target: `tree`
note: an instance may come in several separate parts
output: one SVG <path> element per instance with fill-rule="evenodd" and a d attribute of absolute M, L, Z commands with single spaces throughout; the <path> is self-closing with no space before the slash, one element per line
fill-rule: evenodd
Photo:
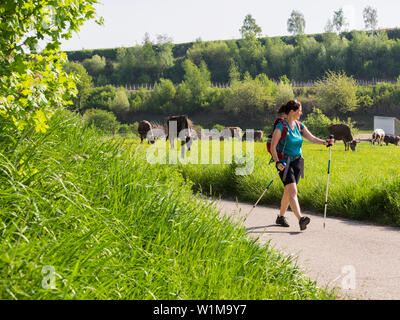
<path fill-rule="evenodd" d="M 91 58 L 85 59 L 83 60 L 82 64 L 90 75 L 92 76 L 96 76 L 101 73 L 104 69 L 106 65 L 106 61 L 105 57 L 102 57 L 96 54 L 97 55 L 93 55 Z"/>
<path fill-rule="evenodd" d="M 160 108 L 163 111 L 169 111 L 173 112 L 175 108 L 173 101 L 175 97 L 176 91 L 175 87 L 171 80 L 167 79 L 160 79 L 160 83 L 157 83 L 154 89 L 151 94 L 152 102 L 153 106 L 158 108 L 157 112 Z"/>
<path fill-rule="evenodd" d="M 315 76 L 319 77 L 323 74 L 325 70 L 330 70 L 335 71 L 346 70 L 346 61 L 348 57 L 348 52 L 349 41 L 345 37 L 341 37 L 334 32 L 330 32 L 322 35 L 322 46 L 321 53 L 324 52 L 321 62 L 323 72 Z"/>
<path fill-rule="evenodd" d="M 262 29 L 256 23 L 254 18 L 249 14 L 247 15 L 246 15 L 242 26 L 239 30 L 243 38 L 253 37 L 257 38 L 261 36 Z"/>
<path fill-rule="evenodd" d="M 377 15 L 377 9 L 374 8 L 370 6 L 368 6 L 364 8 L 363 12 L 363 16 L 365 28 L 367 30 L 372 30 L 374 31 L 377 27 L 378 20 Z"/>
<path fill-rule="evenodd" d="M 206 105 L 206 93 L 208 89 L 211 85 L 210 77 L 210 73 L 207 68 L 207 65 L 202 61 L 199 68 L 188 59 L 183 62 L 183 67 L 185 71 L 184 82 L 190 90 L 191 94 L 191 104 L 190 109 L 194 109 L 199 108 Z M 189 110 L 187 111 L 193 111 Z"/>
<path fill-rule="evenodd" d="M 121 87 L 116 90 L 116 92 L 114 97 L 110 102 L 110 108 L 113 113 L 121 120 L 129 109 L 130 105 L 128 98 L 126 94 L 125 88 Z"/>
<path fill-rule="evenodd" d="M 211 74 L 211 80 L 214 82 L 227 82 L 229 79 L 229 71 L 230 63 L 229 48 L 225 41 L 213 41 L 211 42 L 203 42 L 195 43 L 187 52 L 187 56 L 192 62 L 198 66 L 200 66 L 201 61 L 204 61 L 209 69 Z"/>
<path fill-rule="evenodd" d="M 231 65 L 229 71 L 229 81 L 232 85 L 235 82 L 240 81 L 240 73 L 238 68 L 236 64 L 232 58 L 231 61 Z"/>
<path fill-rule="evenodd" d="M 348 77 L 344 72 L 336 72 L 328 71 L 323 79 L 318 81 L 314 85 L 315 95 L 319 106 L 326 113 L 334 114 L 335 115 L 344 114 L 357 108 L 358 102 L 356 93 L 357 91 L 357 86 L 355 81 L 352 77 Z"/>
<path fill-rule="evenodd" d="M 262 69 L 266 66 L 267 62 L 264 56 L 265 50 L 258 38 L 261 36 L 261 29 L 256 23 L 253 17 L 249 13 L 245 18 L 242 26 L 240 30 L 242 36 L 242 40 L 240 42 L 240 48 L 239 53 L 240 57 L 239 62 L 240 69 L 243 73 L 248 70 L 252 76 L 255 76 L 263 71 Z"/>
<path fill-rule="evenodd" d="M 332 33 L 334 30 L 334 26 L 332 21 L 330 20 L 332 19 L 328 19 L 328 20 L 325 26 L 324 31 L 326 33 Z"/>
<path fill-rule="evenodd" d="M 190 112 L 191 106 L 190 106 L 192 94 L 190 89 L 187 84 L 184 81 L 178 85 L 176 89 L 176 93 L 175 95 L 174 102 L 177 111 L 189 110 Z"/>
<path fill-rule="evenodd" d="M 324 71 L 324 66 L 325 50 L 323 46 L 320 42 L 316 41 L 314 37 L 307 37 L 304 35 L 297 37 L 296 41 L 298 44 L 294 51 L 294 53 L 289 62 L 290 70 L 289 75 L 291 79 L 302 80 L 315 79 L 323 75 Z"/>
<path fill-rule="evenodd" d="M 299 11 L 293 10 L 287 22 L 287 27 L 288 32 L 293 34 L 294 35 L 299 35 L 304 34 L 305 27 L 306 23 L 304 17 L 304 15 Z"/>
<path fill-rule="evenodd" d="M 268 67 L 267 73 L 269 77 L 275 79 L 279 78 L 282 74 L 290 74 L 289 66 L 293 55 L 294 49 L 293 45 L 284 43 L 281 38 L 267 38 L 265 46 L 265 56 L 268 62 Z"/>
<path fill-rule="evenodd" d="M 66 61 L 66 54 L 60 51 L 60 39 L 70 39 L 73 32 L 77 32 L 82 24 L 87 20 L 94 18 L 95 10 L 93 6 L 99 0 L 77 0 L 72 7 L 70 1 L 42 0 L 1 0 L 0 5 L 0 118 L 2 124 L 0 130 L 0 140 L 6 137 L 19 135 L 24 129 L 34 127 L 37 132 L 45 132 L 48 127 L 47 122 L 55 108 L 60 108 L 72 102 L 69 101 L 70 93 L 77 93 L 72 77 L 62 71 L 62 66 Z M 40 40 L 46 40 L 46 45 L 42 51 L 38 46 Z"/>
<path fill-rule="evenodd" d="M 63 70 L 68 74 L 73 74 L 75 77 L 75 82 L 78 92 L 76 97 L 72 98 L 73 103 L 73 109 L 81 112 L 90 94 L 91 89 L 92 85 L 92 78 L 81 64 L 74 62 L 69 62 L 64 65 Z"/>
<path fill-rule="evenodd" d="M 289 82 L 288 82 L 284 79 L 282 80 L 281 80 L 277 87 L 277 91 L 275 95 L 275 104 L 278 108 L 279 107 L 283 104 L 292 99 L 294 99 L 294 94 L 293 89 Z"/>
<path fill-rule="evenodd" d="M 94 108 L 99 109 L 110 110 L 111 106 L 111 103 L 116 95 L 116 88 L 110 85 L 107 85 L 103 87 L 96 87 L 91 89 L 88 97 L 86 100 L 86 102 L 80 111 L 82 112 L 88 109 Z"/>
<path fill-rule="evenodd" d="M 162 77 L 166 69 L 172 66 L 173 66 L 174 62 L 172 50 L 173 45 L 172 42 L 173 41 L 171 37 L 169 37 L 165 34 L 163 35 L 157 35 L 156 52 L 156 57 L 158 73 L 158 78 Z"/>
<path fill-rule="evenodd" d="M 137 80 L 144 83 L 154 81 L 159 74 L 158 63 L 157 58 L 157 54 L 154 49 L 154 45 L 151 41 L 147 32 L 144 37 L 143 44 L 142 46 L 138 48 L 138 49 L 133 56 L 134 58 L 134 67 L 138 70 L 140 70 L 140 75 Z"/>
<path fill-rule="evenodd" d="M 135 91 L 131 91 L 128 99 L 130 100 L 130 111 L 136 112 L 141 111 L 148 111 L 150 106 L 152 105 L 151 100 L 152 91 L 144 88 Z"/>
<path fill-rule="evenodd" d="M 165 35 L 157 35 L 157 44 L 153 44 L 146 32 L 143 42 L 143 44 L 128 48 L 119 48 L 117 52 L 117 60 L 119 81 L 121 84 L 132 83 L 147 83 L 156 81 L 163 76 L 165 70 L 172 66 L 174 62 L 173 58 L 171 38 L 170 38 Z"/>
<path fill-rule="evenodd" d="M 168 36 L 167 34 L 157 34 L 156 37 L 156 41 L 157 41 L 156 43 L 160 45 L 167 44 L 171 44 L 173 42 L 173 38 Z"/>
<path fill-rule="evenodd" d="M 343 9 L 342 8 L 338 9 L 340 10 L 334 11 L 333 21 L 332 19 L 332 24 L 338 33 L 340 33 L 344 27 L 348 26 L 348 24 L 344 15 Z"/>
<path fill-rule="evenodd" d="M 273 107 L 274 102 L 274 95 L 276 91 L 276 84 L 272 81 L 264 74 L 260 74 L 253 80 L 247 72 L 244 77 L 244 81 L 238 81 L 234 82 L 228 92 L 230 92 L 224 98 L 224 110 L 227 112 L 231 112 L 236 115 L 241 115 L 254 119 L 257 117 L 264 115 L 267 107 Z"/>

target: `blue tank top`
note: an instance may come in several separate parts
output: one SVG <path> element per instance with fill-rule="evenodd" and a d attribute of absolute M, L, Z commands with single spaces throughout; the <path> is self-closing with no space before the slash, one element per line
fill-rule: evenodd
<path fill-rule="evenodd" d="M 284 154 L 290 156 L 296 157 L 301 156 L 302 152 L 302 148 L 303 138 L 299 129 L 297 125 L 295 124 L 293 131 L 290 127 L 287 121 L 285 120 L 287 124 L 288 130 L 285 138 L 281 140 L 277 147 L 278 151 L 282 152 L 282 149 L 284 153 Z M 280 130 L 282 134 L 283 129 L 283 125 L 279 122 L 276 126 L 276 129 L 280 129 Z M 299 121 L 300 127 L 302 131 L 304 127 L 304 124 Z M 284 151 L 283 149 L 284 147 L 285 145 L 285 147 Z M 286 146 L 285 143 L 285 139 L 286 141 Z"/>

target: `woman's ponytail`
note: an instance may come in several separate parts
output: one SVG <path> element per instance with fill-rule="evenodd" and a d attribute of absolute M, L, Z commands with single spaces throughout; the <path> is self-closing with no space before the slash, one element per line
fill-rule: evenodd
<path fill-rule="evenodd" d="M 289 114 L 289 113 L 291 110 L 296 111 L 300 108 L 301 104 L 301 103 L 296 100 L 291 100 L 286 103 L 287 104 L 281 104 L 283 105 L 279 108 L 278 113 L 282 113 Z"/>
<path fill-rule="evenodd" d="M 286 110 L 287 104 L 282 104 L 278 111 L 278 113 L 286 113 Z"/>

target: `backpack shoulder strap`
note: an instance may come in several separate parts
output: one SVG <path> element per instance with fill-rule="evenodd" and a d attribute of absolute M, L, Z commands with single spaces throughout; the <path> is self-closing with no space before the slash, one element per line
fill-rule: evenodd
<path fill-rule="evenodd" d="M 302 134 L 302 130 L 300 121 L 298 121 L 296 120 L 295 122 L 298 127 L 300 134 Z"/>
<path fill-rule="evenodd" d="M 288 124 L 285 117 L 281 117 L 276 120 L 276 121 L 281 123 L 283 127 L 281 138 L 280 140 L 284 139 L 288 131 Z"/>
<path fill-rule="evenodd" d="M 274 123 L 273 130 L 275 130 L 277 124 L 280 123 L 282 124 L 283 128 L 287 128 L 287 126 L 288 126 L 286 121 L 283 121 L 287 119 L 285 117 L 280 117 L 276 119 Z"/>

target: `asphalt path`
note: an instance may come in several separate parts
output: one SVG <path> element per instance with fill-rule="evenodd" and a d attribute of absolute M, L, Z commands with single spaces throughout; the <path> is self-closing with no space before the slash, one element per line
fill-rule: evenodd
<path fill-rule="evenodd" d="M 221 215 L 226 215 L 238 223 L 244 225 L 250 236 L 257 237 L 259 242 L 263 244 L 269 241 L 272 246 L 285 254 L 294 256 L 297 263 L 308 277 L 316 281 L 319 287 L 336 288 L 339 298 L 347 299 L 400 300 L 400 228 L 389 227 L 339 218 L 329 217 L 329 209 L 327 215 L 325 229 L 323 227 L 323 216 L 308 212 L 302 212 L 303 215 L 310 217 L 311 221 L 306 230 L 300 231 L 297 219 L 290 210 L 286 214 L 290 227 L 285 228 L 274 224 L 280 209 L 258 205 L 249 213 L 254 205 L 245 203 L 239 203 L 232 200 L 217 200 L 216 205 L 220 209 Z"/>

